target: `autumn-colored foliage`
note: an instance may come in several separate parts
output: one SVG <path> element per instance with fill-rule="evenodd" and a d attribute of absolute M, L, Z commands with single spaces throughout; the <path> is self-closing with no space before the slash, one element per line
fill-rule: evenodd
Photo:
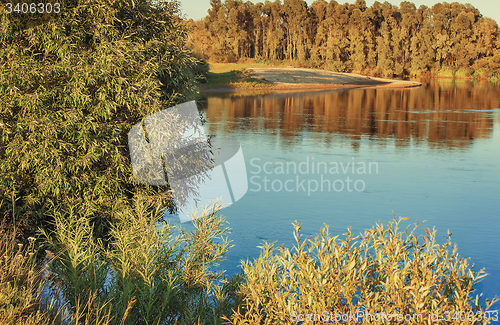
<path fill-rule="evenodd" d="M 112 230 L 114 240 L 106 247 L 94 238 L 88 216 L 75 211 L 55 214 L 55 231 L 43 232 L 43 248 L 35 244 L 36 238 L 29 238 L 26 246 L 16 242 L 15 233 L 0 224 L 0 317 L 2 324 L 208 324 L 288 324 L 316 316 L 316 323 L 326 323 L 326 316 L 332 324 L 359 324 L 362 317 L 363 324 L 400 324 L 403 316 L 406 324 L 488 324 L 498 316 L 490 307 L 496 300 L 482 302 L 474 290 L 479 280 L 485 276 L 484 270 L 476 271 L 467 259 L 459 256 L 456 247 L 451 250 L 451 233 L 443 244 L 436 243 L 436 230 L 410 228 L 399 230 L 399 224 L 404 218 L 392 220 L 386 228 L 380 223 L 354 237 L 350 229 L 342 236 L 331 236 L 326 225 L 319 234 L 303 240 L 300 234 L 301 225 L 294 222 L 296 245 L 293 249 L 264 244 L 259 258 L 243 263 L 243 274 L 228 277 L 212 268 L 223 259 L 230 246 L 222 219 L 216 215 L 220 207 L 205 210 L 193 221 L 194 229 L 189 232 L 168 224 L 158 224 L 162 211 L 143 198 L 136 198 L 133 209 L 125 209 Z M 35 256 L 39 250 L 45 250 L 47 257 L 37 263 Z M 448 322 L 432 320 L 438 314 L 441 320 L 449 318 Z M 355 315 L 346 321 L 344 315 Z"/>
<path fill-rule="evenodd" d="M 468 260 L 459 256 L 456 247 L 450 250 L 451 239 L 440 245 L 436 241 L 436 230 L 425 229 L 425 234 L 416 235 L 417 223 L 413 228 L 399 229 L 400 222 L 408 218 L 393 219 L 386 228 L 382 223 L 355 236 L 348 230 L 342 237 L 330 235 L 326 224 L 319 234 L 304 240 L 300 235 L 301 224 L 294 222 L 296 246 L 292 249 L 265 244 L 258 259 L 243 264 L 245 282 L 240 290 L 244 303 L 231 318 L 231 324 L 289 324 L 304 321 L 308 323 L 355 324 L 486 324 L 495 319 L 494 314 L 487 311 L 492 302 L 487 302 L 485 308 L 479 304 L 480 295 L 472 296 L 475 284 L 485 276 L 484 270 L 474 271 Z M 432 315 L 439 315 L 439 321 Z"/>
<path fill-rule="evenodd" d="M 463 76 L 489 77 L 500 72 L 500 41 L 498 25 L 494 20 L 485 17 L 475 8 L 469 4 L 449 3 L 438 3 L 431 7 L 423 5 L 417 8 L 412 2 L 404 1 L 398 6 L 377 2 L 368 8 L 364 0 L 358 0 L 353 4 L 340 4 L 335 1 L 316 0 L 309 7 L 304 0 L 269 1 L 256 3 L 233 0 L 224 1 L 212 0 L 208 15 L 202 20 L 197 22 L 190 21 L 191 34 L 188 43 L 198 54 L 213 61 L 234 61 L 246 58 L 254 58 L 258 60 L 289 60 L 311 67 L 322 67 L 338 71 L 370 71 L 382 75 L 404 75 L 430 72 L 440 75 L 441 68 L 448 67 L 454 77 L 459 70 Z"/>

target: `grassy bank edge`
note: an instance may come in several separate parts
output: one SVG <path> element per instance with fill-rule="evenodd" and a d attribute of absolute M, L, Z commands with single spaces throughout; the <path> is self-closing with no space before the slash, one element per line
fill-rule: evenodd
<path fill-rule="evenodd" d="M 262 62 L 255 60 L 247 60 L 242 62 L 230 63 L 209 62 L 210 69 L 207 76 L 207 82 L 199 85 L 200 92 L 221 91 L 249 91 L 272 92 L 282 90 L 289 87 L 278 86 L 271 83 L 250 77 L 250 73 L 249 69 L 256 68 L 300 68 L 317 69 L 319 67 L 304 65 L 299 65 L 295 62 L 288 61 Z M 446 66 L 431 72 L 424 72 L 413 70 L 409 71 L 409 77 L 415 78 L 438 79 L 450 79 L 497 82 L 499 81 L 499 76 L 495 75 L 489 75 L 481 69 L 475 70 L 471 68 L 465 69 L 456 69 Z M 363 69 L 365 70 L 355 70 L 348 72 L 362 75 L 366 77 L 374 77 L 390 79 L 390 76 L 386 76 L 380 75 L 377 71 Z M 325 68 L 320 70 L 336 72 L 347 72 L 345 71 L 335 71 Z M 391 80 L 397 81 L 396 78 Z"/>
<path fill-rule="evenodd" d="M 199 85 L 200 91 L 221 90 L 238 90 L 242 89 L 259 90 L 268 90 L 274 87 L 273 85 L 267 82 L 249 77 L 250 73 L 249 68 L 254 68 L 269 67 L 269 65 L 259 64 L 229 63 L 209 63 L 210 69 L 207 75 L 207 82 Z"/>

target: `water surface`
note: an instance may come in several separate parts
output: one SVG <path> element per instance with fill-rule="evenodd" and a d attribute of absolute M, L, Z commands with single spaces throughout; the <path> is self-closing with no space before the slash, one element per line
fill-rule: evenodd
<path fill-rule="evenodd" d="M 255 96 L 241 96 L 237 93 L 214 93 L 205 95 L 204 109 L 208 122 L 205 126 L 208 134 L 235 139 L 240 142 L 245 157 L 249 190 L 243 198 L 221 212 L 228 220 L 234 246 L 221 267 L 231 274 L 239 271 L 240 260 L 258 257 L 260 245 L 265 241 L 283 243 L 290 247 L 294 244 L 292 222 L 296 220 L 303 224 L 302 233 L 307 236 L 318 232 L 324 223 L 330 225 L 330 234 L 341 235 L 350 226 L 355 234 L 373 226 L 378 222 L 387 224 L 394 216 L 412 217 L 403 225 L 425 220 L 424 227 L 436 227 L 438 239 L 444 242 L 448 229 L 461 257 L 470 257 L 477 270 L 484 267 L 489 274 L 477 288 L 487 297 L 500 296 L 500 235 L 500 86 L 489 83 L 446 80 L 431 80 L 418 89 L 396 90 L 371 89 L 337 90 L 310 92 L 279 93 Z"/>

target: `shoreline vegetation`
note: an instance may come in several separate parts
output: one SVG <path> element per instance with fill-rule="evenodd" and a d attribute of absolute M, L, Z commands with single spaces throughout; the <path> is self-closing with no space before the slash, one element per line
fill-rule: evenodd
<path fill-rule="evenodd" d="M 237 91 L 256 92 L 296 91 L 306 91 L 332 89 L 372 88 L 391 89 L 402 89 L 418 87 L 422 85 L 420 82 L 394 79 L 380 78 L 351 73 L 345 73 L 314 69 L 297 68 L 289 66 L 271 66 L 259 64 L 227 63 L 209 63 L 210 69 L 207 75 L 206 83 L 200 85 L 199 92 L 235 92 Z"/>
<path fill-rule="evenodd" d="M 169 185 L 145 185 L 134 177 L 127 135 L 134 126 L 153 114 L 196 97 L 196 79 L 203 80 L 208 68 L 205 62 L 194 56 L 187 46 L 189 37 L 177 1 L 108 1 L 86 0 L 69 3 L 57 16 L 10 14 L 0 4 L 0 66 L 0 272 L 0 324 L 38 325 L 227 324 L 292 324 L 291 313 L 309 314 L 323 310 L 353 312 L 363 309 L 366 313 L 451 313 L 450 318 L 461 324 L 489 324 L 497 314 L 487 314 L 497 299 L 483 301 L 475 291 L 478 283 L 485 275 L 484 270 L 476 270 L 451 247 L 450 233 L 445 244 L 437 243 L 434 229 L 397 228 L 406 218 L 393 219 L 385 226 L 381 223 L 359 234 L 330 235 L 326 226 L 310 239 L 301 239 L 299 223 L 294 223 L 295 248 L 264 244 L 259 258 L 242 263 L 241 274 L 229 275 L 215 269 L 231 247 L 227 229 L 217 206 L 201 212 L 194 221 L 192 230 L 176 229 L 164 219 L 164 210 L 176 208 Z M 270 35 L 256 49 L 277 56 L 288 56 L 300 63 L 306 50 L 300 28 L 286 37 L 276 30 L 254 29 Z M 212 65 L 208 86 L 230 84 L 269 87 L 270 74 L 261 75 L 262 71 Z M 353 41 L 348 57 L 336 56 L 331 68 L 307 66 L 340 72 L 358 71 L 355 64 L 375 57 L 362 55 L 366 48 Z M 250 2 L 226 0 L 229 16 L 219 10 L 222 2 L 214 0 L 211 18 L 219 16 L 231 26 L 239 27 L 239 16 L 252 8 Z M 229 43 L 222 39 L 214 41 L 214 52 L 243 57 L 253 50 L 246 42 L 252 39 L 249 34 Z M 358 0 L 354 7 L 340 7 L 352 12 L 344 20 L 363 19 L 364 1 Z M 480 48 L 477 56 L 487 69 L 494 72 L 496 62 Z M 280 2 L 265 2 L 271 11 L 257 12 L 260 17 L 274 17 Z M 466 7 L 460 22 L 472 18 L 483 23 L 473 9 Z M 284 0 L 296 19 L 304 19 L 293 7 L 304 2 Z M 406 70 L 404 55 L 395 61 L 394 72 Z M 382 86 L 381 80 L 366 78 L 356 82 Z M 325 41 L 328 48 L 344 51 L 346 46 Z M 395 44 L 378 53 L 402 53 Z M 384 17 L 399 19 L 396 12 L 389 8 Z M 442 59 L 452 65 L 454 57 L 443 53 Z M 283 27 L 300 26 L 296 22 L 284 21 Z M 183 159 L 167 162 L 176 169 Z M 349 37 L 361 36 L 352 28 Z M 398 33 L 401 42 L 409 39 L 402 33 Z M 220 29 L 219 36 L 234 35 Z M 467 322 L 462 321 L 462 312 L 467 314 Z M 356 324 L 350 320 L 341 324 Z"/>
<path fill-rule="evenodd" d="M 213 267 L 223 259 L 231 245 L 226 236 L 228 231 L 218 205 L 202 211 L 193 221 L 194 229 L 189 231 L 179 228 L 179 236 L 174 234 L 174 226 L 164 223 L 158 228 L 162 213 L 144 198 L 136 201 L 135 211 L 124 211 L 113 230 L 113 240 L 108 247 L 92 237 L 92 225 L 88 217 L 61 213 L 55 216 L 55 230 L 50 233 L 42 231 L 39 239 L 30 236 L 29 245 L 24 246 L 16 240 L 16 231 L 0 222 L 0 298 L 0 320 L 2 324 L 78 325 L 103 324 L 107 325 L 150 324 L 204 325 L 271 324 L 295 324 L 298 315 L 320 316 L 305 321 L 330 321 L 335 324 L 380 324 L 380 317 L 392 324 L 396 322 L 398 315 L 416 315 L 417 319 L 403 319 L 409 324 L 420 324 L 424 319 L 442 324 L 430 315 L 449 315 L 450 324 L 489 324 L 498 319 L 496 311 L 491 308 L 498 298 L 480 300 L 483 293 L 477 293 L 475 287 L 487 275 L 484 269 L 476 270 L 468 258 L 461 257 L 452 245 L 450 232 L 443 244 L 438 243 L 435 229 L 420 227 L 421 223 L 407 224 L 402 222 L 410 219 L 395 216 L 385 225 L 380 223 L 355 235 L 349 227 L 342 236 L 331 234 L 326 224 L 313 236 L 303 237 L 300 223 L 293 221 L 295 244 L 291 248 L 263 242 L 259 258 L 241 260 L 242 272 L 229 277 Z M 47 256 L 40 265 L 35 257 L 45 249 Z M 345 320 L 343 314 L 361 314 L 358 318 Z"/>
<path fill-rule="evenodd" d="M 486 17 L 470 4 L 450 3 L 445 2 L 418 6 L 408 1 L 401 2 L 399 6 L 376 1 L 369 7 L 364 0 L 343 4 L 336 1 L 315 0 L 309 4 L 302 0 L 267 1 L 254 3 L 237 0 L 212 0 L 207 16 L 198 21 L 188 20 L 182 21 L 189 31 L 186 43 L 196 56 L 209 62 L 232 63 L 242 63 L 252 61 L 258 64 L 289 65 L 299 68 L 324 69 L 329 71 L 353 73 L 385 78 L 423 77 L 428 78 L 453 78 L 498 81 L 500 77 L 500 31 L 496 21 Z"/>

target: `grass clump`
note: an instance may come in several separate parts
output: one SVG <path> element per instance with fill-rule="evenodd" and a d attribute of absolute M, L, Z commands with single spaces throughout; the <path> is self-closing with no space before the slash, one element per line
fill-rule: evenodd
<path fill-rule="evenodd" d="M 208 72 L 207 77 L 207 83 L 199 88 L 201 89 L 220 88 L 228 88 L 231 83 L 239 81 L 244 70 L 231 70 L 231 71 L 216 73 L 212 72 Z"/>
<path fill-rule="evenodd" d="M 37 293 L 39 277 L 36 275 L 32 266 L 33 260 L 28 254 L 33 254 L 29 249 L 23 249 L 22 244 L 17 245 L 13 236 L 3 231 L 0 235 L 0 298 L 0 323 L 5 324 L 15 324 L 29 318 L 33 323 L 38 317 L 35 310 L 34 297 Z"/>
<path fill-rule="evenodd" d="M 476 272 L 469 267 L 468 260 L 458 256 L 456 247 L 449 251 L 450 241 L 440 245 L 435 242 L 435 231 L 426 230 L 426 235 L 415 236 L 417 225 L 410 231 L 399 232 L 400 221 L 408 218 L 393 219 L 386 228 L 380 224 L 355 237 L 349 229 L 342 238 L 330 236 L 327 225 L 318 234 L 302 241 L 300 234 L 301 225 L 294 223 L 296 246 L 291 250 L 282 246 L 278 249 L 271 244 L 265 244 L 258 259 L 243 263 L 245 281 L 240 290 L 244 303 L 229 320 L 233 324 L 291 324 L 301 320 L 319 323 L 327 321 L 334 324 L 399 324 L 403 321 L 396 315 L 414 315 L 413 321 L 404 320 L 406 324 L 427 323 L 429 314 L 450 315 L 451 320 L 455 312 L 478 316 L 483 314 L 483 320 L 475 322 L 485 324 L 484 313 L 494 301 L 490 302 L 484 307 L 479 305 L 479 297 L 471 298 L 474 285 L 485 276 L 484 270 Z M 335 315 L 363 315 L 359 318 L 341 319 Z M 386 318 L 381 321 L 372 315 L 391 315 L 392 319 Z M 471 324 L 476 323 L 468 319 L 450 323 Z M 423 321 L 419 320 L 417 315 L 422 315 Z"/>
<path fill-rule="evenodd" d="M 36 261 L 36 257 L 39 247 L 36 247 L 35 238 L 30 236 L 26 241 L 29 243 L 23 245 L 20 241 L 16 239 L 17 232 L 15 228 L 10 228 L 3 221 L 0 225 L 0 324 L 52 324 L 51 320 L 57 317 L 57 313 L 51 313 L 53 317 L 48 317 L 49 313 L 53 310 L 50 305 L 44 305 L 42 294 L 42 290 L 46 282 L 43 276 L 43 270 Z"/>

